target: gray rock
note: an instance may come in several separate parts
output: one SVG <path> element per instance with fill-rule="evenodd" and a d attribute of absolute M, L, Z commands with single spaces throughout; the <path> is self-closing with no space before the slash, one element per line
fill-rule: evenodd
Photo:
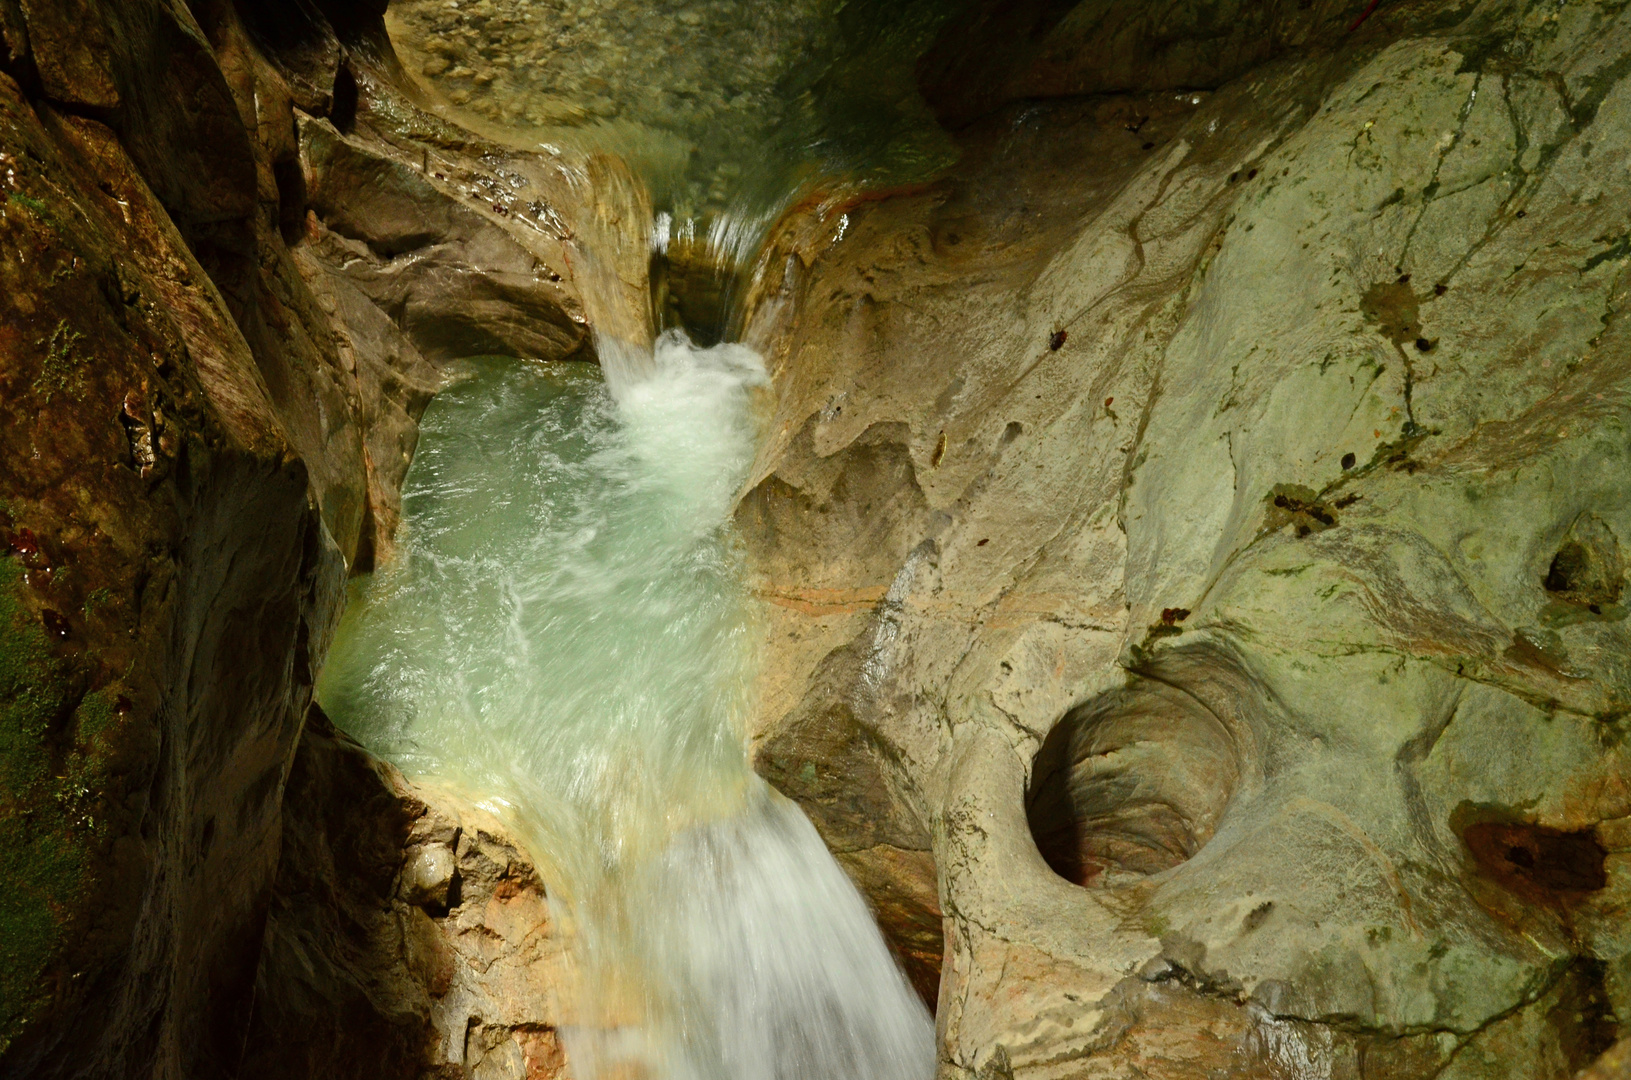
<path fill-rule="evenodd" d="M 1631 692 L 1631 644 L 1615 603 L 1631 516 L 1624 236 L 1631 231 L 1631 20 L 1604 6 L 1488 3 L 1371 23 L 1332 53 L 1275 60 L 1204 94 L 1149 93 L 1016 106 L 964 131 L 962 163 L 936 189 L 786 222 L 768 259 L 749 329 L 776 369 L 770 433 L 736 517 L 763 604 L 768 655 L 754 740 L 760 770 L 804 807 L 864 888 L 904 955 L 934 956 L 917 929 L 945 919 L 938 1015 L 944 1076 L 1315 1075 L 1501 1075 L 1567 1077 L 1607 1046 L 1631 1005 L 1627 828 L 1631 764 L 1614 734 Z M 1120 38 L 1070 18 L 1084 64 Z M 910 873 L 879 856 L 915 850 Z"/>

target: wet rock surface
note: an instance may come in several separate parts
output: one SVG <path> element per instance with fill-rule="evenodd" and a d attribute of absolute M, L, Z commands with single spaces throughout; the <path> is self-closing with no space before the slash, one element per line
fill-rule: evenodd
<path fill-rule="evenodd" d="M 481 1080 L 543 1080 L 564 1075 L 564 1051 L 558 1035 L 571 978 L 564 943 L 549 912 L 545 889 L 536 872 L 491 816 L 447 793 L 418 789 L 329 724 L 314 707 L 288 780 L 282 861 L 272 898 L 256 989 L 254 1017 L 236 1075 L 247 1077 L 475 1077 Z"/>
<path fill-rule="evenodd" d="M 883 5 L 801 0 L 770 4 L 734 0 L 401 0 L 390 9 L 388 25 L 410 75 L 454 119 L 506 141 L 608 148 L 636 162 L 661 208 L 673 213 L 677 246 L 688 218 L 700 234 L 714 227 L 745 231 L 749 250 L 697 252 L 699 263 L 733 256 L 749 260 L 759 231 L 750 218 L 778 215 L 812 173 L 840 177 L 862 172 L 900 183 L 928 174 L 950 149 L 914 85 L 913 60 L 963 0 L 901 0 Z M 681 268 L 697 275 L 719 267 L 697 265 Z M 741 240 L 727 237 L 721 247 L 728 249 Z"/>
<path fill-rule="evenodd" d="M 755 566 L 770 644 L 755 762 L 806 810 L 869 899 L 921 993 L 937 1001 L 945 1077 L 1604 1077 L 1624 1075 L 1631 992 L 1625 601 L 1628 245 L 1631 17 L 1614 4 L 1495 1 L 1356 5 L 971 4 L 918 69 L 924 96 L 960 135 L 962 160 L 939 184 L 889 197 L 809 207 L 786 220 L 765 263 L 749 331 L 777 372 L 771 434 L 736 519 Z M 0 1071 L 13 1075 L 557 1077 L 572 974 L 537 871 L 479 808 L 410 786 L 310 711 L 310 690 L 352 573 L 389 557 L 400 487 L 441 361 L 470 351 L 557 359 L 589 348 L 581 298 L 593 290 L 625 339 L 639 340 L 648 285 L 642 197 L 612 159 L 500 148 L 424 110 L 382 36 L 382 2 L 251 6 L 0 0 L 0 970 Z"/>
<path fill-rule="evenodd" d="M 943 914 L 938 1016 L 944 1076 L 1571 1077 L 1612 1044 L 1631 1013 L 1625 838 L 1629 768 L 1618 738 L 1628 691 L 1618 593 L 1626 504 L 1624 299 L 1631 22 L 1599 4 L 1385 4 L 1350 34 L 1317 4 L 1284 58 L 1218 59 L 1229 32 L 1140 85 L 1081 85 L 1096 97 L 1034 100 L 1075 84 L 968 82 L 960 165 L 930 190 L 829 208 L 787 222 L 767 260 L 749 338 L 767 348 L 778 394 L 770 435 L 736 519 L 754 562 L 770 643 L 756 753 L 761 771 L 803 806 L 864 887 L 921 980 Z M 1131 39 L 1179 57 L 1184 45 L 1086 5 L 1057 5 L 1056 33 L 1078 33 L 1077 71 Z"/>
<path fill-rule="evenodd" d="M 327 523 L 311 500 L 312 470 L 298 458 L 263 374 L 258 356 L 239 326 L 259 297 L 239 294 L 237 311 L 209 272 L 223 245 L 253 236 L 257 188 L 245 133 L 197 163 L 216 93 L 237 116 L 220 71 L 186 102 L 203 116 L 145 98 L 150 72 L 135 68 L 167 42 L 186 42 L 178 67 L 209 51 L 191 17 L 141 5 L 121 11 L 117 50 L 87 58 L 70 52 L 100 31 L 63 39 L 29 4 L 24 22 L 45 53 L 12 51 L 12 74 L 0 75 L 1 231 L 1 474 L 4 781 L 0 781 L 0 860 L 7 883 L 0 918 L 0 1068 L 14 1076 L 207 1073 L 225 1060 L 244 1012 L 277 848 L 280 780 L 337 607 L 345 565 L 332 537 L 346 531 L 343 517 Z M 92 102 L 60 89 L 78 62 L 115 65 Z M 172 133 L 168 157 L 118 133 L 128 126 Z"/>
<path fill-rule="evenodd" d="M 462 199 L 447 174 L 460 167 L 438 155 L 432 166 L 428 149 L 412 166 L 399 159 L 407 154 L 382 140 L 342 134 L 324 119 L 301 117 L 301 143 L 315 234 L 310 254 L 368 298 L 399 327 L 422 354 L 435 363 L 486 354 L 558 359 L 589 349 L 586 323 L 570 286 L 562 283 L 567 226 L 558 213 L 559 191 L 546 203 L 540 185 L 494 159 L 493 175 L 479 176 L 483 186 Z"/>
<path fill-rule="evenodd" d="M 339 857 L 318 836 L 281 845 L 289 768 L 310 789 L 341 767 L 312 765 L 339 737 L 319 732 L 300 742 L 313 683 L 342 604 L 345 576 L 387 552 L 419 414 L 440 380 L 413 336 L 421 329 L 321 257 L 324 225 L 307 214 L 312 182 L 301 156 L 299 119 L 357 130 L 357 112 L 383 100 L 391 131 L 418 115 L 405 100 L 374 92 L 381 11 L 333 0 L 280 23 L 262 9 L 247 28 L 230 4 L 84 3 L 0 3 L 0 473 L 0 868 L 0 1072 L 13 1076 L 230 1076 L 271 1054 L 248 1036 L 274 1002 L 294 1016 L 314 992 L 293 976 L 285 996 L 255 990 L 270 909 L 277 943 L 298 942 L 315 970 L 347 964 L 344 935 L 322 938 L 323 920 L 294 927 L 289 882 L 321 881 L 325 867 L 348 866 L 355 894 L 384 873 L 394 882 L 402 849 L 380 855 L 397 817 L 409 831 L 429 813 L 395 790 L 294 808 L 303 824 L 325 809 L 357 826 Z M 481 918 L 448 933 L 442 952 L 413 953 L 412 975 L 443 989 L 374 1010 L 343 1001 L 387 1059 L 489 1075 L 550 1075 L 560 1056 L 529 973 L 546 971 L 544 937 L 517 942 L 520 967 L 489 955 L 482 969 L 515 983 L 509 999 L 446 959 L 489 947 Z M 455 826 L 454 867 L 494 920 L 541 931 L 548 924 L 539 883 L 478 826 Z M 335 1061 L 371 1062 L 371 1048 L 341 1027 L 279 1032 L 288 1075 L 319 1075 Z M 524 346 L 568 350 L 583 339 L 563 285 L 554 310 L 529 293 L 527 317 L 571 330 Z M 425 908 L 385 899 L 421 913 L 411 938 L 375 919 L 371 928 L 428 943 Z M 559 251 L 530 263 L 536 277 L 562 281 Z M 480 151 L 445 150 L 474 174 Z"/>

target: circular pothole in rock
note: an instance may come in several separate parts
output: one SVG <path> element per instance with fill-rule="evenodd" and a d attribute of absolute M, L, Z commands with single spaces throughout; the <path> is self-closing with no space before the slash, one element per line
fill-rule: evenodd
<path fill-rule="evenodd" d="M 1602 608 L 1619 603 L 1625 585 L 1626 570 L 1625 560 L 1616 537 L 1607 523 L 1590 512 L 1579 515 L 1571 525 L 1560 546 L 1550 562 L 1542 583 L 1545 590 L 1565 602 L 1589 608 L 1595 614 L 1601 614 Z"/>
<path fill-rule="evenodd" d="M 1057 874 L 1079 885 L 1094 886 L 1165 871 L 1190 859 L 1211 837 L 1241 778 L 1240 752 L 1226 725 L 1193 696 L 1154 680 L 1137 679 L 1126 688 L 1108 693 L 1067 713 L 1049 733 L 1035 759 L 1026 798 L 1027 819 L 1039 852 Z"/>

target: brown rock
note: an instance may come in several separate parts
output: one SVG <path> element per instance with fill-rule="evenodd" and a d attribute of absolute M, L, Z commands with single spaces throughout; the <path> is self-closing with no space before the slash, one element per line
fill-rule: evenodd
<path fill-rule="evenodd" d="M 565 947 L 553 927 L 542 882 L 496 822 L 447 793 L 416 789 L 341 733 L 314 708 L 289 779 L 286 836 L 257 984 L 256 1009 L 240 1074 L 249 1078 L 455 1076 L 539 1080 L 564 1076 L 565 1061 L 557 1033 L 569 978 Z"/>
<path fill-rule="evenodd" d="M 268 903 L 278 862 L 284 787 L 319 664 L 340 606 L 345 563 L 368 564 L 390 535 L 418 415 L 436 384 L 434 372 L 377 307 L 300 250 L 306 216 L 289 81 L 245 34 L 229 5 L 95 2 L 64 8 L 7 2 L 0 9 L 6 74 L 0 86 L 0 552 L 0 870 L 0 1070 L 8 1076 L 225 1075 L 258 1058 L 246 1041 Z M 291 1072 L 352 1060 L 424 1062 L 424 1037 L 437 1041 L 430 1002 L 488 1000 L 459 980 L 456 943 L 421 909 L 394 900 L 407 811 L 371 821 L 365 788 L 357 788 L 330 861 L 378 894 L 352 909 L 361 927 L 396 945 L 403 995 L 374 1014 L 362 1008 L 327 1047 L 320 1023 L 285 1047 Z M 551 1019 L 516 1003 L 488 1009 L 488 1024 L 515 1024 L 525 1060 L 548 1060 Z M 515 896 L 535 898 L 509 925 L 547 918 L 540 886 L 514 881 Z M 320 971 L 349 964 L 348 954 L 318 955 L 311 937 L 288 945 Z M 294 1016 L 312 999 L 299 962 L 284 989 Z"/>
<path fill-rule="evenodd" d="M 309 199 L 324 229 L 314 253 L 391 316 L 423 355 L 435 363 L 479 354 L 558 359 L 589 348 L 585 326 L 555 266 L 563 265 L 559 239 L 535 232 L 528 235 L 488 207 L 486 212 L 453 195 L 384 143 L 357 134 L 345 136 L 323 121 L 308 118 L 301 124 L 303 153 L 311 181 Z M 506 200 L 518 193 L 506 189 Z"/>
<path fill-rule="evenodd" d="M 1577 1080 L 1624 1080 L 1631 1075 L 1631 1039 L 1622 1039 L 1606 1052 L 1592 1065 L 1578 1074 Z"/>
<path fill-rule="evenodd" d="M 121 102 L 110 63 L 112 51 L 103 15 L 94 0 L 68 0 L 60 3 L 49 0 L 18 0 L 26 28 L 29 51 L 46 95 L 63 104 L 110 110 Z"/>
<path fill-rule="evenodd" d="M 277 848 L 278 790 L 312 684 L 311 656 L 322 648 L 338 610 L 340 562 L 308 504 L 306 470 L 290 453 L 258 369 L 218 294 L 110 128 L 31 104 L 8 78 L 0 77 L 0 150 L 10 171 L 0 247 L 4 451 L 0 451 L 0 495 L 10 552 L 3 560 L 7 769 L 0 797 L 0 858 L 8 869 L 0 1008 L 0 1058 L 8 1075 L 41 1076 L 154 1069 L 205 1072 L 230 1059 L 246 1005 Z"/>

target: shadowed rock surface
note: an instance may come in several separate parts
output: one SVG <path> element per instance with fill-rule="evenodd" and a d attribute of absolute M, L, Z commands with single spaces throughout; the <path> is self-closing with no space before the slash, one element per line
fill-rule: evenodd
<path fill-rule="evenodd" d="M 541 885 L 501 838 L 435 814 L 332 731 L 301 738 L 313 682 L 343 601 L 344 577 L 388 549 L 419 416 L 439 382 L 419 343 L 474 349 L 493 346 L 382 305 L 322 254 L 325 225 L 306 208 L 334 172 L 302 165 L 299 123 L 357 127 L 385 86 L 364 62 L 390 66 L 376 29 L 383 6 L 256 10 L 247 29 L 230 4 L 7 3 L 0 3 L 0 233 L 0 410 L 0 541 L 0 752 L 0 862 L 8 886 L 0 903 L 0 1070 L 8 1076 L 348 1075 L 393 1061 L 494 1075 L 548 1075 L 560 1065 L 546 1003 L 526 981 L 552 969 L 486 957 L 478 967 L 512 989 L 459 973 L 485 916 L 515 926 L 517 955 L 536 960 L 548 937 Z M 389 895 L 401 864 L 442 842 L 466 884 L 465 919 L 427 953 L 437 918 Z M 515 322 L 567 328 L 513 344 L 530 355 L 564 356 L 584 340 L 559 252 L 529 265 L 554 291 L 521 290 Z M 414 965 L 359 996 L 333 991 L 355 1028 L 300 1012 L 325 993 L 277 965 L 295 955 L 317 973 L 346 967 L 348 946 Z M 335 906 L 305 904 L 313 882 L 329 882 Z M 342 933 L 323 934 L 340 913 L 358 918 Z M 412 932 L 392 954 L 393 917 Z M 407 102 L 388 99 L 404 125 L 417 115 Z M 344 771 L 375 783 L 331 787 Z M 374 900 L 387 915 L 367 920 L 356 914 Z M 286 807 L 298 831 L 281 844 Z M 275 1030 L 276 1051 L 252 1036 Z"/>
<path fill-rule="evenodd" d="M 193 1074 L 223 1067 L 245 1015 L 277 848 L 281 780 L 338 606 L 345 565 L 335 537 L 355 539 L 361 500 L 337 486 L 320 491 L 321 458 L 302 459 L 265 376 L 295 350 L 257 355 L 241 325 L 259 320 L 277 272 L 238 274 L 235 249 L 253 244 L 259 206 L 248 133 L 230 124 L 202 167 L 189 157 L 237 108 L 218 69 L 186 99 L 201 115 L 164 114 L 160 74 L 140 67 L 168 49 L 179 71 L 211 53 L 196 22 L 168 10 L 132 5 L 106 35 L 130 53 L 56 54 L 86 41 L 31 19 L 39 72 L 13 58 L 31 88 L 0 75 L 0 153 L 4 153 L 3 388 L 4 658 L 5 785 L 0 793 L 0 857 L 8 884 L 0 918 L 0 1049 L 7 1075 Z M 94 102 L 59 88 L 73 61 L 111 66 Z M 171 134 L 174 158 L 117 134 L 124 126 Z"/>
<path fill-rule="evenodd" d="M 494 820 L 450 795 L 419 790 L 331 726 L 314 706 L 287 783 L 282 863 L 272 901 L 255 998 L 255 1014 L 236 1075 L 244 1077 L 476 1077 L 482 1080 L 543 1080 L 563 1075 L 565 1059 L 558 1032 L 572 978 L 561 938 L 554 926 L 541 880 Z"/>

